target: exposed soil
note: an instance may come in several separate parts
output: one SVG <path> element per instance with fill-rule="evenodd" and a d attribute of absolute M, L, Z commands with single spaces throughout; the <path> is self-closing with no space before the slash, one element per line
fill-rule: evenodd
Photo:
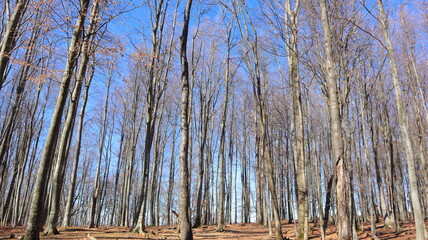
<path fill-rule="evenodd" d="M 147 227 L 148 234 L 142 235 L 131 233 L 129 228 L 119 227 L 102 227 L 89 229 L 84 227 L 77 227 L 59 228 L 61 234 L 53 236 L 41 236 L 41 239 L 55 239 L 60 240 L 83 239 L 95 240 L 96 239 L 116 240 L 135 239 L 144 239 L 148 240 L 161 239 L 179 239 L 179 235 L 177 234 L 174 226 L 164 226 L 160 227 Z M 262 240 L 273 239 L 269 234 L 269 228 L 253 223 L 248 224 L 236 224 L 226 225 L 224 232 L 217 232 L 214 226 L 204 226 L 193 230 L 194 235 L 194 239 L 227 239 L 250 240 Z M 415 225 L 411 222 L 401 223 L 401 233 L 396 233 L 390 229 L 383 229 L 383 222 L 376 225 L 377 235 L 378 239 L 397 239 L 406 240 L 415 239 Z M 25 227 L 19 227 L 13 228 L 9 226 L 5 227 L 0 227 L 0 239 L 21 239 L 25 231 Z M 284 236 L 290 239 L 295 239 L 295 224 L 286 224 L 284 221 L 283 228 Z M 370 232 L 370 224 L 365 222 L 363 231 L 358 232 L 359 239 L 372 239 Z M 319 227 L 314 227 L 314 224 L 310 224 L 310 239 L 320 239 Z M 326 239 L 336 239 L 335 226 L 328 226 Z"/>

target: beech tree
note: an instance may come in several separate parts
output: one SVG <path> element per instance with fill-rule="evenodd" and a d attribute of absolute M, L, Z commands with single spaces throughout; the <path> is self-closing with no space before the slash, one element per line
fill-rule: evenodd
<path fill-rule="evenodd" d="M 7 27 L 6 25 L 6 30 L 3 35 L 0 44 L 0 90 L 1 90 L 5 81 L 7 67 L 17 42 L 22 19 L 28 7 L 29 0 L 20 0 L 16 2 L 15 7 L 14 7 L 12 16 L 8 20 Z"/>
<path fill-rule="evenodd" d="M 134 228 L 134 232 L 144 233 L 145 218 L 148 195 L 147 197 L 149 182 L 149 170 L 151 158 L 152 145 L 156 128 L 156 124 L 161 98 L 167 85 L 168 73 L 164 75 L 162 73 L 161 50 L 163 45 L 164 31 L 163 32 L 169 1 L 154 1 L 154 19 L 152 19 L 152 47 L 151 51 L 153 55 L 149 61 L 148 79 L 146 101 L 146 124 L 145 141 L 143 161 L 143 169 L 141 195 L 140 197 L 141 205 L 139 212 L 138 220 Z"/>
<path fill-rule="evenodd" d="M 343 141 L 342 124 L 340 113 L 336 83 L 337 85 L 337 79 L 332 49 L 331 32 L 327 10 L 327 4 L 325 0 L 319 0 L 322 26 L 324 39 L 324 48 L 326 60 L 325 63 L 325 70 L 327 74 L 327 86 L 329 106 L 332 150 L 336 168 L 337 181 L 336 186 L 337 211 L 338 229 L 338 235 L 339 239 L 351 239 L 351 233 L 350 210 L 348 204 L 349 195 L 348 192 L 348 188 L 347 169 L 345 165 Z"/>
<path fill-rule="evenodd" d="M 52 119 L 48 134 L 45 143 L 38 171 L 31 204 L 30 214 L 28 219 L 26 233 L 24 239 L 39 239 L 40 224 L 42 224 L 41 217 L 43 205 L 43 199 L 45 196 L 48 177 L 48 172 L 52 165 L 55 149 L 58 138 L 61 122 L 61 120 L 65 106 L 73 71 L 76 65 L 77 57 L 80 51 L 79 44 L 81 41 L 82 35 L 84 28 L 84 23 L 87 13 L 89 2 L 88 0 L 82 0 L 80 3 L 79 13 L 71 41 L 66 66 L 57 99 L 57 103 L 53 113 Z"/>
<path fill-rule="evenodd" d="M 298 28 L 298 13 L 300 6 L 300 1 L 296 1 L 293 9 L 291 8 L 291 4 L 289 0 L 285 2 L 286 16 L 285 15 L 288 31 L 287 47 L 288 53 L 288 66 L 291 86 L 293 94 L 292 98 L 293 106 L 293 117 L 294 125 L 293 133 L 294 131 L 293 144 L 294 156 L 297 167 L 297 186 L 298 216 L 299 222 L 298 239 L 308 239 L 308 192 L 307 188 L 305 148 L 304 129 L 303 116 L 301 88 L 299 72 Z"/>
<path fill-rule="evenodd" d="M 356 239 L 365 232 L 373 238 L 413 233 L 411 227 L 416 227 L 416 239 L 425 239 L 428 208 L 427 187 L 428 180 L 426 139 L 427 125 L 426 93 L 427 89 L 427 4 L 415 1 L 402 4 L 382 1 L 302 0 L 264 1 L 179 1 L 173 0 L 125 1 L 75 0 L 69 1 L 7 0 L 0 3 L 0 76 L 0 225 L 8 228 L 26 224 L 26 239 L 38 239 L 40 233 L 55 234 L 61 222 L 66 236 L 70 226 L 118 226 L 133 234 L 150 234 L 160 229 L 179 230 L 181 239 L 191 239 L 211 226 L 225 236 L 234 233 L 232 229 L 254 223 L 277 239 L 328 238 L 335 228 L 339 239 Z M 192 232 L 191 225 L 199 230 Z"/>
<path fill-rule="evenodd" d="M 180 57 L 182 70 L 181 79 L 182 96 L 181 97 L 181 128 L 180 153 L 179 157 L 180 161 L 180 188 L 179 211 L 179 218 L 180 238 L 183 240 L 190 240 L 194 238 L 192 233 L 189 212 L 190 199 L 189 172 L 188 160 L 189 158 L 189 118 L 191 111 L 189 100 L 190 91 L 189 76 L 189 69 L 187 57 L 187 43 L 189 27 L 191 7 L 192 7 L 192 0 L 187 0 L 184 12 L 184 24 L 180 38 L 181 42 L 180 47 Z"/>
<path fill-rule="evenodd" d="M 76 82 L 72 92 L 71 101 L 65 122 L 63 128 L 59 144 L 58 157 L 54 168 L 53 169 L 51 203 L 47 224 L 47 228 L 45 232 L 46 235 L 57 234 L 59 233 L 56 227 L 58 220 L 60 199 L 60 195 L 62 188 L 64 175 L 63 175 L 68 155 L 69 145 L 72 138 L 72 131 L 74 126 L 80 95 L 90 56 L 91 45 L 93 45 L 92 39 L 94 38 L 95 30 L 98 20 L 99 15 L 100 1 L 95 0 L 92 7 L 90 21 L 86 36 L 89 36 L 82 40 L 81 61 L 76 78 Z"/>
<path fill-rule="evenodd" d="M 405 153 L 411 192 L 410 193 L 416 227 L 416 239 L 420 240 L 428 238 L 427 231 L 424 222 L 420 200 L 415 167 L 415 161 L 413 147 L 409 132 L 409 125 L 405 109 L 403 105 L 403 94 L 399 78 L 398 70 L 394 58 L 394 50 L 391 38 L 390 36 L 388 19 L 385 13 L 382 0 L 378 0 L 379 16 L 383 30 L 386 43 L 386 47 L 393 79 L 396 96 L 396 103 L 401 134 L 405 145 Z"/>

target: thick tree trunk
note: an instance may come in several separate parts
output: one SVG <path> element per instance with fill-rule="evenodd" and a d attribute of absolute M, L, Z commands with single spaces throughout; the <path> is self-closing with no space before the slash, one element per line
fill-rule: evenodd
<path fill-rule="evenodd" d="M 80 0 L 80 11 L 70 44 L 68 56 L 63 78 L 61 84 L 52 118 L 50 127 L 46 139 L 38 171 L 34 188 L 30 211 L 28 219 L 26 233 L 24 239 L 29 240 L 35 240 L 39 239 L 39 233 L 40 229 L 43 204 L 43 199 L 45 195 L 48 175 L 48 172 L 52 164 L 60 128 L 62 116 L 63 114 L 73 71 L 76 65 L 78 53 L 80 52 L 80 48 L 79 44 L 84 28 L 84 23 L 89 3 L 89 0 Z"/>
<path fill-rule="evenodd" d="M 181 82 L 182 91 L 181 104 L 181 132 L 180 153 L 179 157 L 180 161 L 180 187 L 179 210 L 179 216 L 180 238 L 183 240 L 192 240 L 193 236 L 190 221 L 189 210 L 190 202 L 189 169 L 188 161 L 189 155 L 189 116 L 191 111 L 189 99 L 190 92 L 189 75 L 189 70 L 187 56 L 187 47 L 188 31 L 190 19 L 190 13 L 192 4 L 192 0 L 187 0 L 187 1 L 184 13 L 184 20 L 182 34 L 180 37 L 181 42 L 180 55 L 182 69 Z"/>
<path fill-rule="evenodd" d="M 327 74 L 327 82 L 330 118 L 332 145 L 333 156 L 336 168 L 337 181 L 336 186 L 337 212 L 338 240 L 346 240 L 351 239 L 351 221 L 350 217 L 351 213 L 349 209 L 348 202 L 349 195 L 348 190 L 347 172 L 344 159 L 344 152 L 342 130 L 342 124 L 336 84 L 337 84 L 337 79 L 333 55 L 330 28 L 327 12 L 326 0 L 319 0 L 321 14 L 321 18 L 324 40 L 324 48 L 326 60 L 325 65 L 325 70 Z"/>
<path fill-rule="evenodd" d="M 300 0 L 295 1 L 295 6 L 293 10 L 291 8 L 290 0 L 287 0 L 285 8 L 287 13 L 286 15 L 288 32 L 287 46 L 288 54 L 288 65 L 290 80 L 290 86 L 292 87 L 293 113 L 294 127 L 293 148 L 297 169 L 297 175 L 296 179 L 297 187 L 297 196 L 298 216 L 299 222 L 297 239 L 308 239 L 308 230 L 309 226 L 308 215 L 308 193 L 306 179 L 306 166 L 304 136 L 302 106 L 302 97 L 300 87 L 298 43 L 298 15 Z"/>

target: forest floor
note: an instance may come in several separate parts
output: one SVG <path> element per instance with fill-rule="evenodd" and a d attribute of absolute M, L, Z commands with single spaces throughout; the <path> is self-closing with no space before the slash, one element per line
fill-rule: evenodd
<path fill-rule="evenodd" d="M 148 235 L 140 235 L 129 232 L 130 228 L 120 227 L 105 227 L 93 228 L 77 227 L 59 228 L 61 234 L 53 236 L 41 236 L 41 239 L 68 240 L 75 239 L 102 240 L 100 239 L 113 240 L 119 240 L 142 239 L 148 240 L 163 239 L 179 239 L 179 235 L 177 234 L 174 226 L 164 226 L 160 227 L 147 227 Z M 194 239 L 221 239 L 254 240 L 266 240 L 275 238 L 269 236 L 269 228 L 253 223 L 248 224 L 235 224 L 225 225 L 225 232 L 217 232 L 214 226 L 204 226 L 201 228 L 193 229 Z M 415 239 L 415 227 L 413 222 L 401 223 L 401 233 L 396 233 L 390 229 L 383 229 L 383 223 L 376 224 L 376 230 L 378 239 L 395 239 L 408 240 Z M 0 227 L 0 239 L 21 239 L 25 231 L 25 227 Z M 284 222 L 283 227 L 284 236 L 290 239 L 295 239 L 295 225 Z M 362 226 L 365 230 L 358 232 L 359 239 L 371 240 L 370 227 L 370 223 L 366 223 Z M 310 223 L 310 239 L 320 239 L 320 235 L 319 228 Z M 336 230 L 335 226 L 328 226 L 326 239 L 337 239 Z"/>

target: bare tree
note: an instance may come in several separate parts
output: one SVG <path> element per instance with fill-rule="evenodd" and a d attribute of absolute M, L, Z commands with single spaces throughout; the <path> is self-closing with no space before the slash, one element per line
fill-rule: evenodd
<path fill-rule="evenodd" d="M 21 24 L 22 19 L 28 7 L 29 0 L 20 0 L 17 1 L 13 11 L 13 13 L 7 24 L 6 30 L 4 34 L 0 43 L 0 90 L 1 90 L 5 81 L 7 67 L 18 38 L 18 34 Z"/>
<path fill-rule="evenodd" d="M 390 64 L 396 96 L 396 104 L 401 135 L 403 139 L 408 172 L 408 176 L 410 185 L 410 195 L 416 227 L 416 239 L 421 240 L 428 238 L 428 234 L 425 226 L 419 194 L 416 174 L 414 153 L 409 131 L 409 125 L 406 110 L 403 105 L 403 93 L 399 79 L 398 69 L 395 62 L 394 49 L 390 35 L 388 19 L 385 13 L 382 0 L 377 0 L 379 11 L 379 16 L 383 30 L 384 36 L 386 43 L 386 47 Z"/>
<path fill-rule="evenodd" d="M 266 175 L 272 206 L 272 210 L 275 223 L 275 238 L 279 240 L 283 239 L 279 210 L 279 206 L 275 181 L 274 168 L 272 158 L 272 148 L 269 134 L 268 109 L 265 89 L 265 85 L 262 81 L 262 74 L 258 43 L 260 44 L 257 31 L 248 12 L 247 6 L 242 6 L 242 4 L 233 2 L 232 4 L 233 12 L 238 24 L 241 35 L 244 41 L 249 47 L 245 49 L 244 59 L 251 78 L 253 95 L 256 106 L 256 121 L 260 126 L 260 159 L 264 160 L 263 162 L 266 169 Z M 242 14 L 242 20 L 237 14 Z M 259 185 L 259 191 L 261 190 L 261 186 Z M 251 38 L 250 35 L 250 29 L 251 31 Z"/>
<path fill-rule="evenodd" d="M 0 143 L 0 189 L 2 185 L 4 178 L 4 172 L 6 169 L 7 162 L 6 164 L 7 157 L 6 154 L 10 147 L 10 143 L 12 139 L 12 135 L 14 127 L 16 122 L 21 108 L 21 104 L 23 100 L 25 91 L 30 73 L 35 71 L 31 67 L 38 64 L 35 62 L 36 54 L 38 49 L 37 44 L 42 31 L 43 22 L 45 21 L 46 17 L 40 10 L 35 13 L 35 19 L 33 25 L 33 30 L 27 44 L 23 62 L 27 63 L 20 66 L 17 82 L 16 92 L 14 102 L 9 112 L 5 123 L 2 127 L 2 137 Z M 1 90 L 1 83 L 0 88 Z"/>
<path fill-rule="evenodd" d="M 308 239 L 308 227 L 309 229 L 308 220 L 308 196 L 306 172 L 305 145 L 303 122 L 302 97 L 300 84 L 299 63 L 298 36 L 298 17 L 300 4 L 299 0 L 296 1 L 293 9 L 292 10 L 290 0 L 287 0 L 285 4 L 287 24 L 288 31 L 287 38 L 288 65 L 293 104 L 293 113 L 294 127 L 293 148 L 297 169 L 297 188 L 298 216 L 299 221 L 298 234 L 298 239 Z"/>
<path fill-rule="evenodd" d="M 226 164 L 225 162 L 226 158 L 225 148 L 226 134 L 226 124 L 228 112 L 229 96 L 231 78 L 230 69 L 230 62 L 231 40 L 231 33 L 232 29 L 229 27 L 227 30 L 227 52 L 226 57 L 225 80 L 225 98 L 223 104 L 222 116 L 221 120 L 220 141 L 219 158 L 220 174 L 220 178 L 219 189 L 220 187 L 217 215 L 217 231 L 224 231 L 224 227 L 225 219 L 224 215 L 225 213 L 224 209 L 225 207 L 225 198 Z"/>
<path fill-rule="evenodd" d="M 88 36 L 82 40 L 82 46 L 80 64 L 76 78 L 76 82 L 73 90 L 66 119 L 63 128 L 59 145 L 58 157 L 52 173 L 53 175 L 51 182 L 52 182 L 52 189 L 50 210 L 45 235 L 58 234 L 57 225 L 59 214 L 59 207 L 64 175 L 64 170 L 68 156 L 68 152 L 72 138 L 74 125 L 77 114 L 78 105 L 80 98 L 81 91 L 89 62 L 89 60 L 91 53 L 91 45 L 93 45 L 92 39 L 94 38 L 95 31 L 99 17 L 100 0 L 95 0 L 92 7 L 90 21 L 86 36 Z"/>
<path fill-rule="evenodd" d="M 337 79 L 332 48 L 332 38 L 328 16 L 326 0 L 319 0 L 321 14 L 321 18 L 324 40 L 324 48 L 326 60 L 325 61 L 325 70 L 327 74 L 327 80 L 328 98 L 330 118 L 331 137 L 333 156 L 336 168 L 337 181 L 336 186 L 337 211 L 338 239 L 351 239 L 351 224 L 350 215 L 351 213 L 348 204 L 349 195 L 348 192 L 348 187 L 347 170 L 345 165 L 343 141 L 342 130 L 342 122 L 340 114 L 340 109 L 336 85 L 337 83 Z"/>
<path fill-rule="evenodd" d="M 76 24 L 71 41 L 66 65 L 61 85 L 49 130 L 45 143 L 37 175 L 31 204 L 31 208 L 28 219 L 26 233 L 24 239 L 28 240 L 39 239 L 39 235 L 43 205 L 43 199 L 45 196 L 49 169 L 51 168 L 52 164 L 62 118 L 71 80 L 72 73 L 76 65 L 78 53 L 80 52 L 79 44 L 81 40 L 84 28 L 84 24 L 89 3 L 89 0 L 81 0 L 80 3 L 79 15 Z"/>
<path fill-rule="evenodd" d="M 98 153 L 97 161 L 97 165 L 92 194 L 91 199 L 91 207 L 89 224 L 89 228 L 93 228 L 98 227 L 98 221 L 96 221 L 97 206 L 100 200 L 100 196 L 102 193 L 102 183 L 100 182 L 101 168 L 101 163 L 103 159 L 103 155 L 105 150 L 105 139 L 107 134 L 108 116 L 109 107 L 110 101 L 110 93 L 112 78 L 113 76 L 111 70 L 108 77 L 107 82 L 107 89 L 105 97 L 104 102 L 103 108 L 101 109 L 102 113 L 100 125 Z"/>
<path fill-rule="evenodd" d="M 77 173 L 81 152 L 81 145 L 83 132 L 85 112 L 88 100 L 88 95 L 90 87 L 94 74 L 94 70 L 95 66 L 91 63 L 91 68 L 85 83 L 85 88 L 82 99 L 82 104 L 80 110 L 79 117 L 79 121 L 77 129 L 77 135 L 73 160 L 73 164 L 71 172 L 70 185 L 68 191 L 62 224 L 63 227 L 68 227 L 70 224 L 70 220 L 74 202 Z"/>
<path fill-rule="evenodd" d="M 180 49 L 180 55 L 182 71 L 181 78 L 182 95 L 181 100 L 181 133 L 180 152 L 179 156 L 180 162 L 180 188 L 179 211 L 179 216 L 180 238 L 183 240 L 192 240 L 193 238 L 189 214 L 190 199 L 189 172 L 189 164 L 188 160 L 189 156 L 189 117 L 191 110 L 189 100 L 190 87 L 189 80 L 189 69 L 187 57 L 187 43 L 191 9 L 193 0 L 187 0 L 184 12 L 184 23 L 182 33 L 180 37 L 181 42 Z"/>

